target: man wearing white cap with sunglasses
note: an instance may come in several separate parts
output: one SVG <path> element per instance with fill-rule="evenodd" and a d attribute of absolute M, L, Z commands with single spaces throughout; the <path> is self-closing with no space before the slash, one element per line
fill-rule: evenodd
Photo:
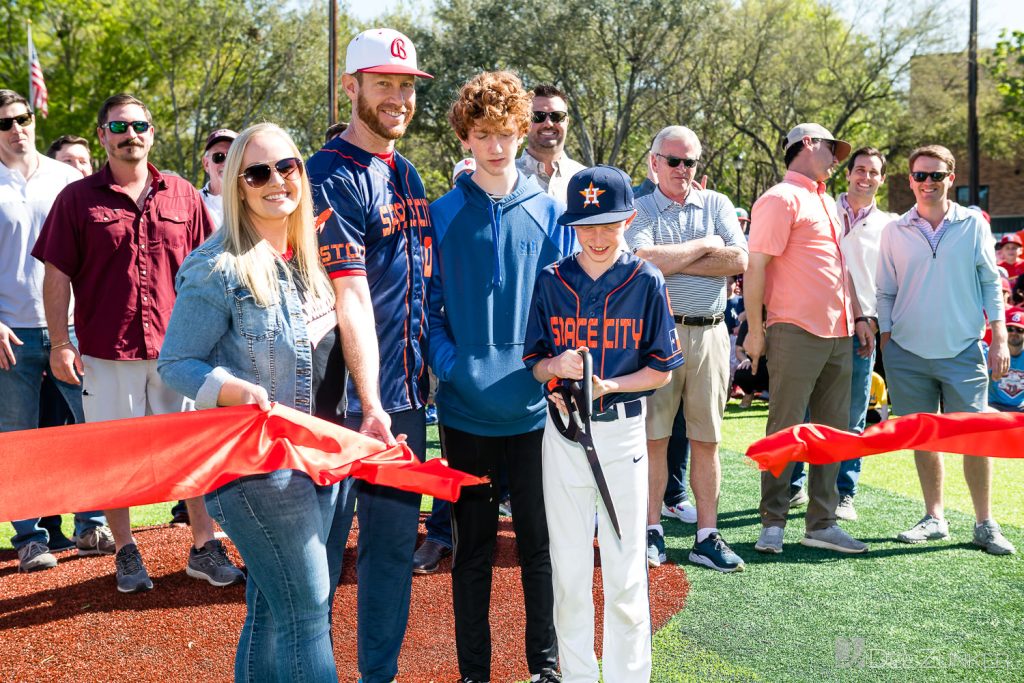
<path fill-rule="evenodd" d="M 392 445 L 402 433 L 413 452 L 423 458 L 426 448 L 425 404 L 427 375 L 422 356 L 425 317 L 423 310 L 424 284 L 431 265 L 429 240 L 423 239 L 430 226 L 429 206 L 420 177 L 412 164 L 394 150 L 395 141 L 403 136 L 415 112 L 415 79 L 432 77 L 417 68 L 416 50 L 409 38 L 392 29 L 371 29 L 358 34 L 348 45 L 342 86 L 353 107 L 349 127 L 312 156 L 307 166 L 315 207 L 322 262 L 334 285 L 344 361 L 349 373 L 344 425 Z M 343 482 L 328 545 L 332 585 L 336 587 L 357 497 L 359 518 L 358 567 L 358 665 L 363 683 L 381 683 L 394 680 L 408 617 L 413 558 L 418 529 L 420 495 L 361 482 L 353 487 L 351 478 Z M 343 370 L 324 382 L 344 382 Z"/>

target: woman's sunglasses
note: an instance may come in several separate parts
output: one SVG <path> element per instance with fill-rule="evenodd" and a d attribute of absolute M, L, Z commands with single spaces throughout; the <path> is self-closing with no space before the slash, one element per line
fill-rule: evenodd
<path fill-rule="evenodd" d="M 6 132 L 12 129 L 14 123 L 17 123 L 20 127 L 25 128 L 32 122 L 33 118 L 32 112 L 27 112 L 17 116 L 6 118 L 0 118 L 0 131 Z"/>
<path fill-rule="evenodd" d="M 111 121 L 102 125 L 101 128 L 107 128 L 111 133 L 118 134 L 122 134 L 126 132 L 129 126 L 138 134 L 142 134 L 146 132 L 150 129 L 151 125 L 148 121 L 134 121 L 130 122 L 124 121 Z"/>
<path fill-rule="evenodd" d="M 259 163 L 248 166 L 239 176 L 251 187 L 255 189 L 261 188 L 269 182 L 275 169 L 282 178 L 289 178 L 298 170 L 301 174 L 302 162 L 299 158 L 284 158 L 271 165 L 266 163 Z"/>

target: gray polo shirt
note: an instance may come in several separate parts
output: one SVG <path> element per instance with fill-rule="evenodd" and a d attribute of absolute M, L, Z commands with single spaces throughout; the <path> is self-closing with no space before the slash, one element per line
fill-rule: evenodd
<path fill-rule="evenodd" d="M 635 201 L 637 216 L 626 233 L 625 239 L 631 248 L 678 244 L 716 234 L 720 236 L 727 247 L 737 246 L 747 251 L 747 244 L 731 201 L 722 193 L 693 187 L 682 205 L 667 198 L 659 188 Z M 724 313 L 727 299 L 725 276 L 701 276 L 682 274 L 674 274 L 665 277 L 673 314 L 680 315 L 709 316 Z"/>

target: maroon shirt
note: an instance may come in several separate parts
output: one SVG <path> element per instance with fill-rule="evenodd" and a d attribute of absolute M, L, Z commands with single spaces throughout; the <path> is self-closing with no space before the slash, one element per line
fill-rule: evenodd
<path fill-rule="evenodd" d="M 142 209 L 114 180 L 108 163 L 100 172 L 67 186 L 56 198 L 31 255 L 53 265 L 71 278 L 75 300 L 75 329 L 81 353 L 106 360 L 156 360 L 164 338 L 175 299 L 174 279 L 186 255 L 216 229 L 196 189 L 180 176 L 162 176 L 154 166 L 147 165 L 153 182 Z"/>

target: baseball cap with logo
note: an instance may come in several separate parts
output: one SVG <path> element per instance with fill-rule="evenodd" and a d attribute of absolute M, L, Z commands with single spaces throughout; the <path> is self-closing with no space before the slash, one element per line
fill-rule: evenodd
<path fill-rule="evenodd" d="M 1024 246 L 1024 241 L 1023 243 L 1020 237 L 1017 233 L 1009 233 L 1002 236 L 1000 240 L 999 245 L 1001 247 L 1007 244 L 1011 243 L 1019 245 Z"/>
<path fill-rule="evenodd" d="M 635 213 L 634 200 L 630 177 L 623 171 L 615 167 L 606 165 L 600 165 L 577 172 L 569 181 L 567 191 L 567 209 L 558 220 L 558 224 L 574 226 L 600 225 L 614 223 L 627 219 Z"/>
<path fill-rule="evenodd" d="M 473 173 L 476 169 L 476 163 L 474 158 L 470 157 L 461 160 L 454 165 L 452 176 L 453 184 L 460 174 L 467 172 Z"/>
<path fill-rule="evenodd" d="M 222 141 L 233 141 L 238 137 L 238 133 L 229 129 L 217 129 L 210 133 L 206 141 L 204 152 L 209 150 L 215 143 Z"/>
<path fill-rule="evenodd" d="M 393 29 L 379 28 L 364 31 L 351 40 L 347 47 L 345 73 L 352 74 L 358 73 L 408 74 L 425 78 L 434 78 L 429 74 L 417 69 L 416 49 L 408 37 Z"/>
<path fill-rule="evenodd" d="M 1024 329 L 1024 309 L 1017 307 L 1011 307 L 1006 310 L 1005 321 L 1007 328 L 1012 327 Z"/>
<path fill-rule="evenodd" d="M 797 125 L 789 131 L 786 137 L 785 146 L 786 150 L 798 143 L 806 136 L 835 142 L 835 158 L 840 162 L 847 158 L 851 151 L 851 146 L 848 142 L 836 139 L 831 132 L 819 124 L 811 123 L 803 123 Z"/>
<path fill-rule="evenodd" d="M 744 209 L 740 207 L 736 207 L 735 211 L 738 221 L 744 221 L 749 222 L 750 220 L 748 212 Z"/>

